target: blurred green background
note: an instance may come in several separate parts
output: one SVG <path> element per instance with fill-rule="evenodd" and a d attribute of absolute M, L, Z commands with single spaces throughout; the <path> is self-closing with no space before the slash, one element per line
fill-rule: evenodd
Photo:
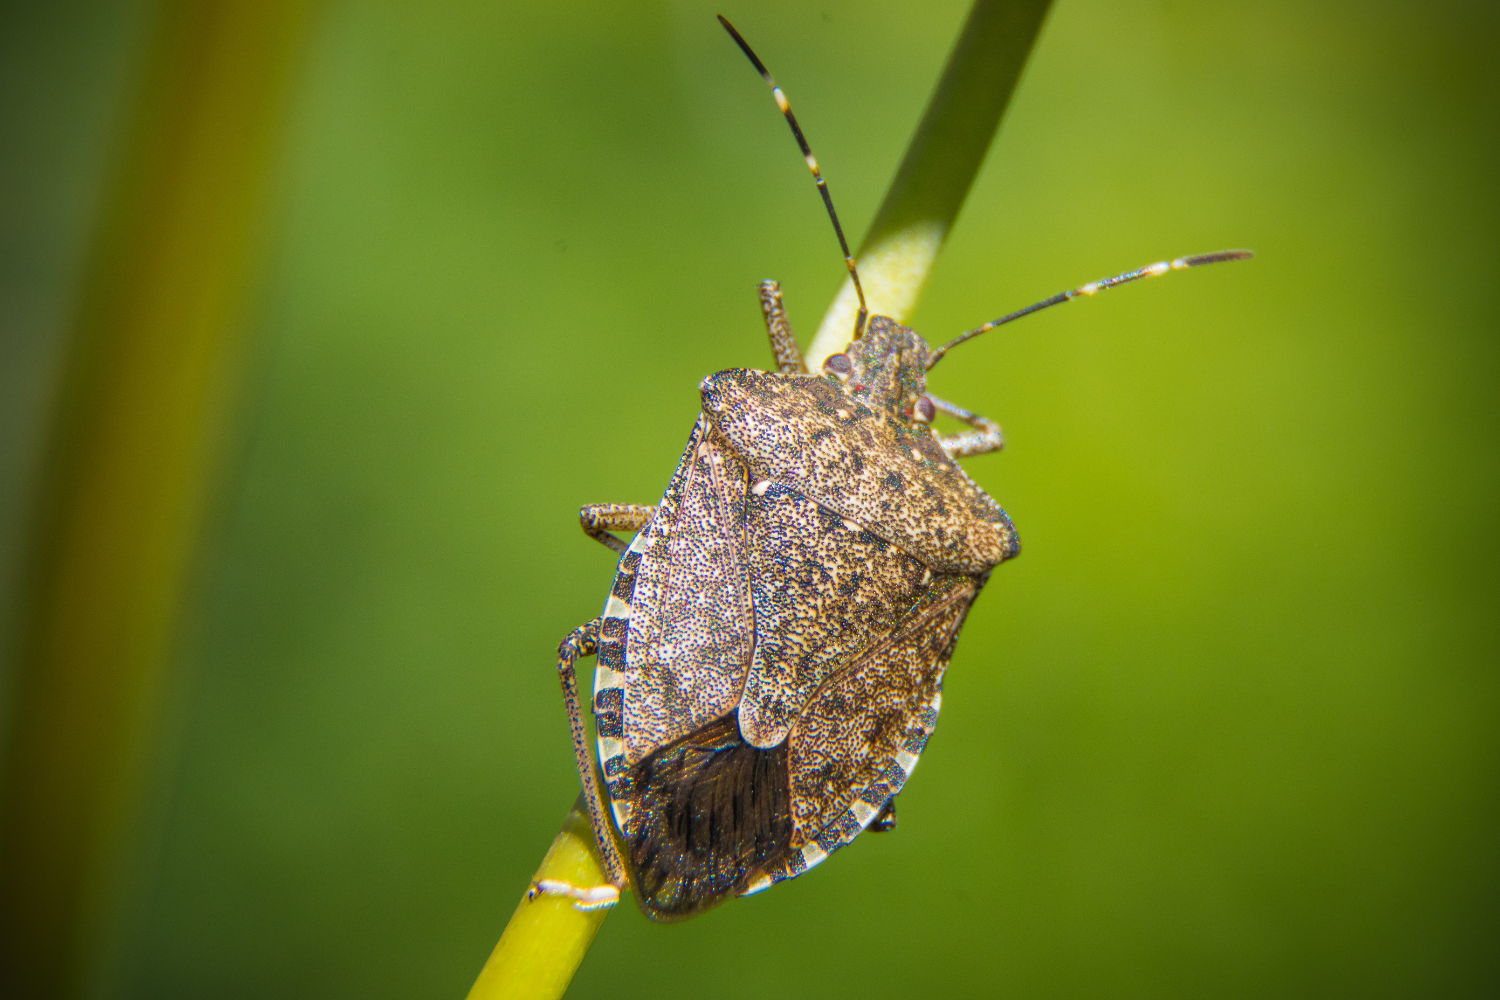
<path fill-rule="evenodd" d="M 913 324 L 935 341 L 1083 280 L 1183 253 L 1249 245 L 1258 259 L 1135 286 L 1038 316 L 962 348 L 936 373 L 934 391 L 1001 420 L 1009 448 L 967 466 L 1014 517 L 1026 552 L 996 574 L 971 616 L 947 681 L 942 726 L 901 801 L 900 831 L 861 839 L 811 875 L 679 926 L 652 926 L 628 904 L 610 917 L 574 982 L 573 995 L 1482 996 L 1500 989 L 1497 850 L 1500 347 L 1493 304 L 1499 260 L 1500 14 L 1491 4 L 1058 2 Z M 254 309 L 250 375 L 177 648 L 176 684 L 102 994 L 123 997 L 461 997 L 478 971 L 577 789 L 552 659 L 557 640 L 600 608 L 612 562 L 575 524 L 581 502 L 656 500 L 687 436 L 704 373 L 769 361 L 754 283 L 776 277 L 805 343 L 844 275 L 815 192 L 766 93 L 711 15 L 731 16 L 789 91 L 852 234 L 873 215 L 964 15 L 967 3 L 680 3 L 328 2 L 317 12 L 297 75 Z M 0 579 L 5 637 L 17 632 L 18 563 L 54 378 L 94 220 L 142 61 L 153 7 L 137 0 L 0 7 Z"/>

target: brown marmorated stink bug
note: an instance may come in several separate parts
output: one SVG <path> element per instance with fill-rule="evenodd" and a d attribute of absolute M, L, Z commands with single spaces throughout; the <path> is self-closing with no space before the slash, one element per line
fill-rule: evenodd
<path fill-rule="evenodd" d="M 1009 516 L 963 470 L 956 459 L 1003 448 L 999 425 L 926 392 L 926 374 L 953 346 L 1023 315 L 1122 283 L 1202 264 L 1248 257 L 1247 251 L 1226 251 L 1159 263 L 1068 291 L 969 331 L 936 349 L 889 317 L 868 317 L 855 265 L 815 160 L 780 88 L 738 32 L 719 18 L 772 90 L 823 195 L 861 304 L 850 347 L 810 374 L 790 329 L 775 281 L 761 284 L 760 298 L 778 371 L 725 370 L 701 382 L 702 410 L 663 498 L 656 506 L 613 504 L 582 507 L 582 529 L 621 556 L 603 614 L 571 633 L 559 647 L 559 667 L 577 763 L 608 883 L 596 886 L 540 881 L 530 893 L 570 895 L 581 910 L 612 906 L 627 886 L 652 920 L 675 921 L 803 873 L 868 828 L 887 831 L 895 826 L 894 799 L 915 766 L 937 721 L 944 675 L 969 608 L 996 566 L 1020 552 Z M 589 746 L 574 669 L 578 657 L 597 654 L 593 703 L 601 778 Z M 973 428 L 957 435 L 940 435 L 930 426 L 940 412 Z M 636 531 L 629 546 L 610 532 Z"/>

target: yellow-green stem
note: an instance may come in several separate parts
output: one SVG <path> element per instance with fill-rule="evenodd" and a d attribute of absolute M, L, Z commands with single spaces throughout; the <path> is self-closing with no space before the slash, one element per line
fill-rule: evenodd
<path fill-rule="evenodd" d="M 871 313 L 907 322 L 981 166 L 1050 5 L 1050 0 L 976 0 L 887 194 L 857 253 L 858 269 Z M 858 304 L 851 281 L 846 280 L 822 322 L 807 355 L 809 367 L 816 372 L 826 357 L 845 349 L 851 337 Z"/>
<path fill-rule="evenodd" d="M 502 936 L 469 993 L 468 1000 L 504 1000 L 508 998 L 548 998 L 561 996 L 609 911 L 579 912 L 569 899 L 548 895 L 529 902 L 523 895 Z M 573 805 L 533 879 L 556 879 L 582 886 L 601 884 L 604 877 L 582 796 Z"/>
<path fill-rule="evenodd" d="M 873 311 L 900 320 L 908 317 L 978 171 L 1044 19 L 1051 0 L 976 0 L 946 65 L 945 70 L 858 256 L 862 284 Z M 562 995 L 608 911 L 580 914 L 567 899 L 543 897 L 532 903 L 523 898 L 470 993 L 469 1000 L 522 997 L 551 1000 Z M 577 803 L 535 877 L 564 879 L 583 886 L 603 880 L 590 824 Z M 848 345 L 856 310 L 852 286 L 848 281 L 828 312 L 807 357 L 814 371 L 824 358 Z"/>

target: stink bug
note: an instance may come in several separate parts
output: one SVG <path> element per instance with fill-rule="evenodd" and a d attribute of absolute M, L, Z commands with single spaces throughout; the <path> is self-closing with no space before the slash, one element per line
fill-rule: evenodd
<path fill-rule="evenodd" d="M 964 471 L 956 459 L 1003 448 L 998 424 L 926 393 L 927 372 L 955 345 L 1031 312 L 1136 279 L 1250 254 L 1233 250 L 1157 264 L 1067 291 L 967 332 L 937 349 L 889 317 L 868 315 L 857 271 L 818 165 L 783 94 L 743 37 L 719 18 L 772 90 L 822 194 L 860 303 L 851 346 L 810 374 L 790 329 L 775 282 L 762 283 L 761 303 L 778 371 L 725 370 L 701 382 L 702 410 L 662 500 L 656 505 L 593 505 L 579 512 L 583 530 L 621 556 L 603 614 L 572 632 L 559 647 L 559 667 L 578 768 L 608 882 L 597 887 L 542 881 L 531 892 L 569 895 L 582 910 L 612 906 L 627 886 L 650 919 L 673 922 L 803 873 L 865 830 L 895 827 L 894 803 L 936 724 L 944 674 L 966 615 L 994 568 L 1020 551 L 1009 516 Z M 578 657 L 596 654 L 594 710 L 599 771 L 589 745 L 574 669 Z M 964 434 L 940 435 L 931 426 L 939 412 L 970 426 Z M 627 546 L 613 531 L 636 532 Z"/>

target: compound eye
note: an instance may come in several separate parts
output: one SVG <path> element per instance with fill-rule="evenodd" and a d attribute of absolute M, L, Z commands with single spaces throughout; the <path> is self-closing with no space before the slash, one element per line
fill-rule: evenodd
<path fill-rule="evenodd" d="M 847 354 L 837 353 L 826 358 L 821 368 L 825 374 L 832 375 L 842 381 L 848 379 L 853 371 L 853 364 Z"/>
<path fill-rule="evenodd" d="M 936 418 L 936 407 L 931 398 L 924 394 L 917 399 L 913 406 L 913 420 L 925 424 L 931 424 Z"/>

